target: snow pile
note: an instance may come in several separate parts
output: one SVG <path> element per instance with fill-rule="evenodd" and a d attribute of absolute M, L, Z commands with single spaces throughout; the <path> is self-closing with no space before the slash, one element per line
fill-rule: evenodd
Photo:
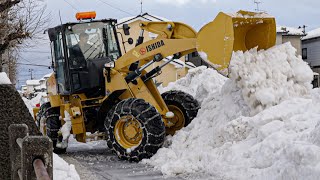
<path fill-rule="evenodd" d="M 35 108 L 37 104 L 41 102 L 43 100 L 43 96 L 47 96 L 48 95 L 44 92 L 39 92 L 41 93 L 38 93 L 36 97 L 35 97 L 30 100 L 24 97 L 22 97 L 23 100 L 29 111 L 31 115 L 32 117 L 33 115 L 33 108 Z"/>
<path fill-rule="evenodd" d="M 149 160 L 144 160 L 143 162 L 154 166 L 166 175 L 177 175 L 177 174 L 206 176 L 212 179 L 318 179 L 320 172 L 320 90 L 311 90 L 310 86 L 312 73 L 300 57 L 294 56 L 294 48 L 289 44 L 284 44 L 258 53 L 255 49 L 245 53 L 236 52 L 233 56 L 231 71 L 232 78 L 208 92 L 207 97 L 202 100 L 202 107 L 199 111 L 198 115 L 189 126 L 179 131 L 172 138 L 171 146 L 167 148 L 161 148 L 156 155 Z M 207 69 L 194 76 L 186 77 L 185 82 L 190 82 L 189 86 L 190 91 L 196 89 L 204 84 L 214 87 L 208 77 L 191 82 L 188 78 L 194 79 L 212 70 Z M 178 80 L 177 87 L 171 83 L 171 89 L 183 87 Z M 222 75 L 213 73 L 218 80 Z"/>
<path fill-rule="evenodd" d="M 218 74 L 218 72 L 212 69 L 208 69 L 204 66 L 202 66 L 197 68 L 191 69 L 189 70 L 187 75 L 173 83 L 173 82 L 169 83 L 167 87 L 160 87 L 159 90 L 162 93 L 171 90 L 180 90 L 188 93 L 195 97 L 200 103 L 211 93 L 218 91 L 220 89 L 227 79 L 227 78 L 222 76 Z M 206 81 L 203 80 L 205 79 Z"/>
<path fill-rule="evenodd" d="M 32 106 L 35 107 L 36 107 L 37 104 L 42 103 L 44 95 L 45 96 L 47 96 L 47 93 L 45 92 L 39 92 L 36 96 L 29 101 Z"/>
<path fill-rule="evenodd" d="M 55 154 L 53 154 L 53 179 L 56 180 L 80 180 L 80 178 L 78 174 L 75 169 L 74 165 L 70 165 L 57 155 Z"/>
<path fill-rule="evenodd" d="M 2 72 L 0 72 L 0 84 L 11 84 L 11 82 L 6 73 Z"/>
<path fill-rule="evenodd" d="M 257 52 L 257 49 L 253 49 L 244 53 L 241 51 L 236 52 L 233 54 L 230 66 L 230 77 L 237 86 L 242 89 L 243 96 L 249 106 L 250 106 L 252 113 L 256 114 L 262 110 L 278 104 L 284 100 L 293 97 L 301 97 L 307 95 L 312 87 L 310 83 L 313 79 L 313 73 L 308 64 L 300 59 L 302 58 L 296 56 L 296 50 L 289 43 L 271 48 L 266 51 Z"/>
<path fill-rule="evenodd" d="M 22 99 L 24 102 L 29 111 L 30 114 L 33 118 L 33 108 L 36 106 L 33 106 L 29 99 L 28 99 L 24 97 L 22 97 Z"/>

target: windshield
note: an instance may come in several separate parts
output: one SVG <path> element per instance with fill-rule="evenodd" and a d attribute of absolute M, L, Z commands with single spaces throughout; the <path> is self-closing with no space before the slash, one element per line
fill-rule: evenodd
<path fill-rule="evenodd" d="M 66 33 L 66 38 L 68 50 L 68 57 L 72 62 L 70 67 L 84 67 L 87 60 L 93 60 L 93 59 L 109 57 L 115 61 L 120 56 L 117 43 L 115 37 L 113 27 L 109 23 L 97 22 L 93 22 L 89 23 L 78 24 L 71 26 L 71 25 L 67 28 Z"/>

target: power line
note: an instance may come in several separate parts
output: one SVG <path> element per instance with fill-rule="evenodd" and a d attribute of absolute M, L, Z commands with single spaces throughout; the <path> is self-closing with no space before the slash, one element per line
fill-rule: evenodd
<path fill-rule="evenodd" d="M 64 0 L 65 2 L 71 6 L 74 10 L 79 11 L 79 10 L 66 0 Z"/>
<path fill-rule="evenodd" d="M 121 8 L 115 6 L 111 4 L 101 0 L 97 0 L 100 1 L 102 3 L 103 3 L 114 9 L 118 10 L 124 13 L 131 15 L 133 15 L 133 14 L 121 9 Z"/>
<path fill-rule="evenodd" d="M 35 66 L 45 67 L 50 68 L 50 66 L 46 65 L 33 64 L 25 63 L 15 63 L 21 65 Z"/>
<path fill-rule="evenodd" d="M 21 56 L 19 56 L 21 59 L 26 61 L 32 64 L 32 62 L 30 62 L 30 61 L 26 59 Z"/>
<path fill-rule="evenodd" d="M 19 52 L 24 52 L 37 53 L 44 53 L 48 54 L 52 52 L 46 51 L 39 51 L 33 50 L 35 51 L 31 50 L 23 50 Z"/>

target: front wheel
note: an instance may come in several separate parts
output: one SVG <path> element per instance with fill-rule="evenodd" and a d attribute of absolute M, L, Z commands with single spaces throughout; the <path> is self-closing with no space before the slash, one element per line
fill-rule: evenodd
<path fill-rule="evenodd" d="M 66 148 L 60 148 L 56 147 L 57 143 L 62 141 L 62 136 L 58 134 L 59 129 L 60 131 L 61 125 L 61 120 L 59 119 L 60 113 L 60 108 L 58 107 L 51 107 L 50 104 L 48 105 L 44 113 L 44 116 L 46 124 L 46 135 L 52 140 L 53 144 L 53 152 L 57 154 L 62 154 L 66 152 Z"/>
<path fill-rule="evenodd" d="M 171 91 L 166 92 L 161 95 L 163 99 L 168 107 L 169 111 L 173 112 L 174 116 L 173 118 L 169 119 L 168 120 L 168 125 L 169 125 L 166 129 L 167 134 L 174 135 L 177 130 L 179 130 L 184 127 L 185 127 L 192 122 L 191 121 L 197 116 L 197 113 L 200 108 L 200 106 L 197 100 L 195 99 L 190 95 L 184 92 L 175 90 L 171 90 Z"/>
<path fill-rule="evenodd" d="M 107 144 L 118 156 L 121 159 L 133 161 L 139 161 L 145 158 L 149 158 L 154 155 L 157 151 L 163 144 L 165 136 L 165 127 L 163 122 L 161 116 L 153 106 L 142 99 L 130 98 L 121 101 L 109 112 L 105 120 L 105 125 L 107 137 Z"/>

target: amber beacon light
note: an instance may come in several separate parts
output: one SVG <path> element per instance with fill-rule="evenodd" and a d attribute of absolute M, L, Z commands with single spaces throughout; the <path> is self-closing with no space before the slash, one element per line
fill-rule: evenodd
<path fill-rule="evenodd" d="M 94 11 L 90 11 L 92 12 L 80 12 L 76 13 L 76 19 L 79 20 L 94 19 L 96 18 L 96 12 Z"/>

